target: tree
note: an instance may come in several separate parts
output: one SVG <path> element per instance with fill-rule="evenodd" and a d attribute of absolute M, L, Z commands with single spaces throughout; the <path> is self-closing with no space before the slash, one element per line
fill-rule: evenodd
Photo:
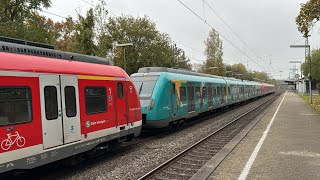
<path fill-rule="evenodd" d="M 46 36 L 46 40 L 41 38 L 36 39 L 35 34 L 40 33 L 41 29 L 46 23 L 43 17 L 36 12 L 43 9 L 41 8 L 48 8 L 51 4 L 51 0 L 0 0 L 0 35 L 5 36 L 24 39 L 29 40 L 34 40 L 32 39 L 40 40 L 40 42 L 46 42 L 48 39 L 49 43 L 52 39 Z M 33 23 L 37 23 L 40 27 L 34 26 L 29 29 L 29 25 L 35 24 Z M 29 21 L 29 24 L 26 22 Z"/>
<path fill-rule="evenodd" d="M 318 82 L 320 82 L 320 53 L 320 49 L 314 49 L 316 50 L 312 50 L 311 55 L 311 64 L 312 70 L 311 68 L 312 76 L 312 80 Z M 304 75 L 307 77 L 309 73 L 309 60 L 308 58 L 305 64 L 304 62 L 302 66 Z"/>
<path fill-rule="evenodd" d="M 96 54 L 99 56 L 104 57 L 110 57 L 112 53 L 112 38 L 106 34 L 108 34 L 107 28 L 108 22 L 107 15 L 108 17 L 108 12 L 106 4 L 106 2 L 102 0 L 100 0 L 98 4 L 95 6 L 94 10 L 95 24 L 95 28 L 97 44 L 97 50 Z"/>
<path fill-rule="evenodd" d="M 77 53 L 89 55 L 95 55 L 96 53 L 96 46 L 94 42 L 95 34 L 94 30 L 95 24 L 95 19 L 94 15 L 93 10 L 91 7 L 87 12 L 85 17 L 81 16 L 83 15 L 78 14 L 78 22 L 76 22 L 75 27 L 74 42 L 72 45 L 72 51 Z"/>
<path fill-rule="evenodd" d="M 319 12 L 320 6 L 320 1 L 318 0 L 311 0 L 303 4 L 301 4 L 300 12 L 296 18 L 296 24 L 298 25 L 298 29 L 304 36 L 308 35 L 309 32 L 311 27 L 320 19 L 320 10 Z"/>
<path fill-rule="evenodd" d="M 223 57 L 222 59 L 223 54 L 222 47 L 222 40 L 220 40 L 218 32 L 216 30 L 212 29 L 211 31 L 210 29 L 209 35 L 206 41 L 204 42 L 206 46 L 205 52 L 206 56 L 206 61 L 201 68 L 200 71 L 206 73 L 219 75 L 224 76 L 226 72 L 226 70 L 223 63 Z M 213 68 L 217 67 L 217 69 L 215 69 Z"/>
<path fill-rule="evenodd" d="M 50 7 L 52 0 L 0 0 L 1 4 L 0 9 L 0 35 L 55 45 L 56 49 L 90 55 L 95 55 L 108 58 L 112 57 L 116 66 L 123 67 L 123 48 L 113 48 L 114 42 L 123 43 L 130 42 L 135 45 L 132 47 L 126 47 L 127 74 L 135 73 L 140 67 L 151 66 L 173 67 L 191 69 L 191 65 L 188 63 L 189 59 L 185 56 L 185 52 L 171 43 L 170 37 L 166 33 L 161 33 L 156 29 L 156 25 L 148 17 L 136 18 L 130 16 L 112 17 L 108 18 L 108 13 L 105 1 L 101 0 L 95 7 L 88 10 L 85 15 L 78 14 L 78 18 L 75 20 L 69 17 L 59 22 L 55 22 L 51 19 L 40 15 L 39 12 L 44 8 Z"/>
<path fill-rule="evenodd" d="M 120 44 L 123 43 L 133 43 L 133 46 L 124 47 L 127 50 L 125 50 L 127 73 L 130 74 L 135 73 L 141 67 L 152 66 L 156 66 L 171 67 L 175 66 L 174 61 L 173 51 L 172 47 L 170 43 L 171 41 L 168 35 L 159 32 L 156 28 L 155 23 L 151 21 L 147 16 L 143 17 L 135 18 L 131 16 L 123 16 L 119 17 L 110 17 L 107 26 L 107 32 L 101 41 L 110 42 L 116 42 Z M 114 63 L 118 66 L 123 67 L 123 47 L 122 47 L 115 48 L 114 59 Z"/>
<path fill-rule="evenodd" d="M 175 69 L 176 68 L 180 68 L 190 70 L 192 69 L 192 65 L 189 63 L 190 59 L 185 56 L 185 54 L 184 50 L 176 46 L 176 44 L 172 44 L 171 46 L 172 50 L 172 56 Z"/>
<path fill-rule="evenodd" d="M 0 10 L 0 22 L 13 22 L 17 21 L 18 22 L 22 22 L 26 20 L 27 18 L 31 17 L 33 12 L 39 10 L 43 8 L 47 8 L 51 6 L 51 0 L 0 0 L 0 5 L 1 3 Z"/>
<path fill-rule="evenodd" d="M 75 35 L 74 37 L 75 31 L 75 23 L 72 18 L 73 17 L 68 17 L 63 21 L 55 23 L 54 26 L 56 30 L 59 34 L 59 36 L 56 40 L 55 47 L 56 45 L 56 48 L 62 51 L 72 51 L 72 49 L 75 39 L 74 41 Z"/>
<path fill-rule="evenodd" d="M 231 71 L 233 74 L 232 73 L 233 77 L 235 77 L 241 79 L 246 79 L 248 76 L 248 72 L 245 66 L 246 65 L 241 64 L 243 63 L 239 63 L 237 64 L 233 64 L 231 67 Z"/>

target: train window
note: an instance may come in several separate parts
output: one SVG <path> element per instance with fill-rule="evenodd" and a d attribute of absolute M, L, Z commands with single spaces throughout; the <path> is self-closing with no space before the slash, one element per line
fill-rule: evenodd
<path fill-rule="evenodd" d="M 195 89 L 196 95 L 196 99 L 200 99 L 200 87 L 196 87 Z"/>
<path fill-rule="evenodd" d="M 58 118 L 58 103 L 57 94 L 57 90 L 55 86 L 45 86 L 44 90 L 45 102 L 45 109 L 46 119 L 49 120 L 53 120 Z"/>
<path fill-rule="evenodd" d="M 202 98 L 205 99 L 206 99 L 207 95 L 207 91 L 206 87 L 203 87 L 202 90 Z"/>
<path fill-rule="evenodd" d="M 124 94 L 123 89 L 123 84 L 119 82 L 117 85 L 117 88 L 118 98 L 122 98 Z"/>
<path fill-rule="evenodd" d="M 186 87 L 180 87 L 180 101 L 182 102 L 186 102 L 186 97 L 187 99 L 186 94 Z"/>
<path fill-rule="evenodd" d="M 86 113 L 89 114 L 93 114 L 105 112 L 107 111 L 106 100 L 106 88 L 104 87 L 86 87 L 85 90 L 85 97 Z"/>
<path fill-rule="evenodd" d="M 76 100 L 76 95 L 75 88 L 72 86 L 67 86 L 64 88 L 65 94 L 65 100 L 66 112 L 66 116 L 69 117 L 75 117 L 77 115 Z"/>
<path fill-rule="evenodd" d="M 231 95 L 230 85 L 228 88 L 228 96 L 232 96 Z"/>
<path fill-rule="evenodd" d="M 216 95 L 216 89 L 217 88 L 213 87 L 213 97 L 217 96 Z"/>
<path fill-rule="evenodd" d="M 31 91 L 30 87 L 18 87 L 14 86 L 16 87 L 0 87 L 0 126 L 11 125 L 30 122 L 32 121 L 32 104 Z"/>

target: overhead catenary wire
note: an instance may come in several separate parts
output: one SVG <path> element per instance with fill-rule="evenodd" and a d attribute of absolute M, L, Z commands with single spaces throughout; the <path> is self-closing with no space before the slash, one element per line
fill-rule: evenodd
<path fill-rule="evenodd" d="M 264 69 L 262 66 L 250 57 L 243 51 L 228 39 L 223 35 L 219 32 L 218 33 L 219 35 L 231 45 L 239 51 L 249 59 L 261 68 Z M 202 21 L 213 30 L 214 30 L 213 26 L 206 21 L 206 20 L 201 17 L 196 13 L 189 7 L 180 0 L 176 0 L 186 8 L 198 18 Z"/>
<path fill-rule="evenodd" d="M 262 59 L 264 61 L 256 52 L 251 49 L 253 48 L 250 48 L 246 42 L 234 31 L 231 27 L 217 12 L 206 0 L 203 0 L 203 1 L 212 11 L 223 23 L 224 24 L 228 27 L 233 34 L 250 50 L 248 51 L 251 51 L 258 59 Z M 272 69 L 274 68 L 272 67 L 271 67 Z"/>
<path fill-rule="evenodd" d="M 43 10 L 40 9 L 40 11 L 54 16 L 62 18 L 67 19 L 67 17 L 63 16 L 50 12 Z"/>
<path fill-rule="evenodd" d="M 81 1 L 88 4 L 92 6 L 96 6 L 94 4 L 89 2 L 85 0 L 79 0 Z"/>
<path fill-rule="evenodd" d="M 232 29 L 230 25 L 228 25 L 228 23 L 218 14 L 206 0 L 203 0 L 206 5 L 207 3 L 207 5 L 214 13 L 223 23 L 224 24 L 228 27 L 231 31 L 244 45 L 252 52 L 258 57 L 260 57 L 247 45 L 248 44 L 241 39 L 243 38 L 239 38 L 241 37 Z"/>

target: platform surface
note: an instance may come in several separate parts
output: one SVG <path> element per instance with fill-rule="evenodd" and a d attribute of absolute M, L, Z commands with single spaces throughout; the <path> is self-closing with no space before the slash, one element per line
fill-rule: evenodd
<path fill-rule="evenodd" d="M 297 94 L 289 92 L 282 94 L 257 124 L 235 148 L 229 155 L 215 170 L 208 179 L 239 179 L 240 176 L 243 179 L 302 179 L 320 179 L 320 114 L 310 106 Z M 273 117 L 274 121 L 270 127 L 269 131 L 265 132 Z M 265 134 L 265 139 L 261 145 L 262 135 Z M 274 116 L 278 106 L 279 108 L 278 113 Z M 260 143 L 260 149 L 256 150 Z M 279 106 L 282 99 L 283 99 L 281 106 Z M 252 165 L 248 167 L 251 161 Z M 253 153 L 255 149 L 257 153 Z"/>

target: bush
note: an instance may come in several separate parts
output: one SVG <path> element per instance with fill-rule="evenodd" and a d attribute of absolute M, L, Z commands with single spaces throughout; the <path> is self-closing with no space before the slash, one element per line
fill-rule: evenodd
<path fill-rule="evenodd" d="M 317 89 L 319 94 L 320 94 L 320 83 L 317 83 L 316 86 Z"/>

